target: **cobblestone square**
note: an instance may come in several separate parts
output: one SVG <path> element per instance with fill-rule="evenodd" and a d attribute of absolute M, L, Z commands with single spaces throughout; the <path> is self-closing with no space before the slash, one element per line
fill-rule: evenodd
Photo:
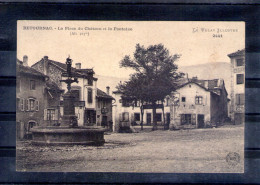
<path fill-rule="evenodd" d="M 125 172 L 186 173 L 244 173 L 244 126 L 225 126 L 220 128 L 202 129 L 196 129 L 173 131 L 167 131 L 159 130 L 151 132 L 127 133 L 108 133 L 105 137 L 106 142 L 104 146 L 64 146 L 40 147 L 31 145 L 29 141 L 17 141 L 17 171 L 24 171 L 49 172 Z M 227 157 L 229 153 L 234 154 L 234 151 L 238 158 L 233 157 L 229 158 Z"/>

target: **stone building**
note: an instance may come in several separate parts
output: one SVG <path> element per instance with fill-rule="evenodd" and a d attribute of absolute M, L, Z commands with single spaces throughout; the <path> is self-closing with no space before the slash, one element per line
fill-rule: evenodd
<path fill-rule="evenodd" d="M 227 96 L 228 94 L 225 88 L 224 80 L 220 79 L 208 80 L 198 80 L 197 78 L 181 80 L 177 89 L 172 95 L 168 95 L 163 102 L 158 102 L 160 105 L 156 111 L 157 125 L 162 127 L 164 124 L 173 126 L 180 128 L 203 128 L 206 124 L 217 124 L 217 122 L 223 122 L 228 116 L 228 100 Z M 118 132 L 119 127 L 133 125 L 140 125 L 141 118 L 140 103 L 131 99 L 127 99 L 120 91 L 114 91 L 115 103 L 113 107 L 113 114 L 114 130 Z M 145 127 L 152 125 L 153 119 L 152 110 L 147 104 L 144 112 L 143 123 Z M 162 104 L 164 108 L 162 110 Z"/>
<path fill-rule="evenodd" d="M 17 76 L 16 95 L 17 93 L 16 102 L 16 107 L 17 135 L 17 139 L 23 139 L 30 135 L 30 130 L 33 126 L 40 125 L 44 124 L 43 120 L 43 116 L 46 103 L 46 96 L 45 89 L 48 78 L 47 76 L 28 66 L 28 57 L 24 56 L 22 61 L 17 60 Z"/>
<path fill-rule="evenodd" d="M 171 116 L 171 124 L 178 128 L 183 128 L 187 127 L 192 128 L 203 128 L 207 125 L 216 125 L 225 121 L 228 117 L 228 100 L 227 96 L 228 94 L 226 90 L 224 80 L 220 79 L 206 80 L 198 80 L 197 78 L 193 78 L 186 83 L 178 87 L 177 91 L 173 95 L 177 98 L 177 103 L 172 107 Z"/>
<path fill-rule="evenodd" d="M 107 122 L 112 121 L 109 116 L 105 117 L 101 116 L 98 106 L 98 101 L 104 101 L 105 103 L 110 102 L 111 105 L 113 97 L 106 95 L 106 99 L 104 96 L 105 92 L 102 91 L 97 88 L 97 83 L 98 79 L 94 77 L 94 73 L 93 69 L 81 69 L 81 63 L 76 63 L 74 68 L 72 66 L 72 75 L 78 79 L 78 83 L 73 83 L 71 86 L 71 90 L 76 98 L 75 107 L 75 112 L 78 118 L 78 126 L 92 126 L 97 125 L 97 126 L 101 125 L 102 118 L 107 120 L 102 120 Z M 48 56 L 43 56 L 45 57 L 31 66 L 38 71 L 39 71 L 50 77 L 50 82 L 55 85 L 58 89 L 62 89 L 65 94 L 67 90 L 66 84 L 59 81 L 65 79 L 66 79 L 66 75 L 67 67 L 65 63 L 54 61 L 49 59 Z M 55 101 L 60 103 L 56 109 L 50 108 L 50 110 L 46 110 L 46 113 L 53 110 L 54 114 L 54 118 L 57 118 L 59 123 L 63 114 L 63 107 L 62 94 L 59 101 Z M 112 106 L 107 106 L 107 112 L 103 114 L 112 114 Z M 48 115 L 44 118 L 48 119 Z"/>
<path fill-rule="evenodd" d="M 231 100 L 231 106 L 230 110 L 231 114 L 231 119 L 235 124 L 239 124 L 244 123 L 245 103 L 245 49 L 241 50 L 239 50 L 235 52 L 228 55 L 231 61 L 231 92 L 230 96 Z"/>

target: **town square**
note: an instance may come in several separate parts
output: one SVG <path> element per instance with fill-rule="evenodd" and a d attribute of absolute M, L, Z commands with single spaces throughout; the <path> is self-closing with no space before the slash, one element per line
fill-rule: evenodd
<path fill-rule="evenodd" d="M 210 32 L 193 32 L 194 27 L 213 27 L 214 23 L 190 22 L 138 22 L 75 22 L 73 27 L 100 27 L 100 30 L 91 30 L 82 38 L 75 29 L 72 36 L 70 30 L 60 29 L 62 27 L 66 28 L 71 22 L 55 22 L 19 21 L 18 26 L 18 40 L 16 100 L 16 120 L 17 154 L 16 167 L 17 171 L 48 172 L 116 172 L 172 173 L 244 173 L 244 134 L 245 74 L 244 23 L 234 23 L 220 22 L 215 26 L 238 31 L 222 33 L 221 37 L 217 38 Z M 23 27 L 37 26 L 38 23 L 53 30 L 22 30 Z M 129 28 L 127 31 L 123 29 L 109 31 L 108 27 Z M 179 37 L 168 39 L 173 33 Z M 30 48 L 41 44 L 41 49 Z M 176 27 L 183 28 L 183 32 L 177 31 Z M 156 32 L 150 29 L 156 27 L 160 30 Z M 33 46 L 27 45 L 28 38 Z M 105 40 L 112 47 L 106 47 Z M 212 43 L 208 47 L 204 44 Z"/>

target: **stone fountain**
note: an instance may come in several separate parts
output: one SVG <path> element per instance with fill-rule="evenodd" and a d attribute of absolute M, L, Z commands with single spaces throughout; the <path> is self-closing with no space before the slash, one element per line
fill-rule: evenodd
<path fill-rule="evenodd" d="M 64 114 L 60 126 L 35 127 L 31 128 L 32 134 L 32 143 L 38 145 L 103 145 L 105 141 L 104 136 L 105 129 L 97 127 L 89 126 L 83 126 L 79 127 L 77 121 L 77 117 L 75 114 L 75 105 L 74 107 L 75 98 L 71 92 L 71 84 L 75 82 L 79 83 L 78 82 L 77 78 L 73 78 L 71 71 L 72 60 L 68 57 L 66 61 L 67 69 L 67 79 L 61 81 L 66 83 L 68 91 L 63 95 L 64 109 Z"/>

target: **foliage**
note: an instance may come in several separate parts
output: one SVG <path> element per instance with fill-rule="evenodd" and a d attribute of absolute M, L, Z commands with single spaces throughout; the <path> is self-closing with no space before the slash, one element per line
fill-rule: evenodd
<path fill-rule="evenodd" d="M 128 55 L 123 58 L 120 63 L 120 67 L 130 68 L 135 70 L 135 73 L 132 74 L 129 80 L 123 84 L 120 84 L 117 86 L 118 90 L 122 91 L 125 96 L 130 97 L 135 97 L 138 101 L 154 103 L 158 100 L 164 100 L 165 96 L 169 94 L 176 89 L 176 80 L 180 78 L 183 75 L 177 72 L 178 67 L 174 62 L 181 56 L 177 54 L 173 55 L 169 55 L 169 50 L 165 48 L 162 44 L 152 45 L 146 48 L 137 44 L 133 59 Z"/>

